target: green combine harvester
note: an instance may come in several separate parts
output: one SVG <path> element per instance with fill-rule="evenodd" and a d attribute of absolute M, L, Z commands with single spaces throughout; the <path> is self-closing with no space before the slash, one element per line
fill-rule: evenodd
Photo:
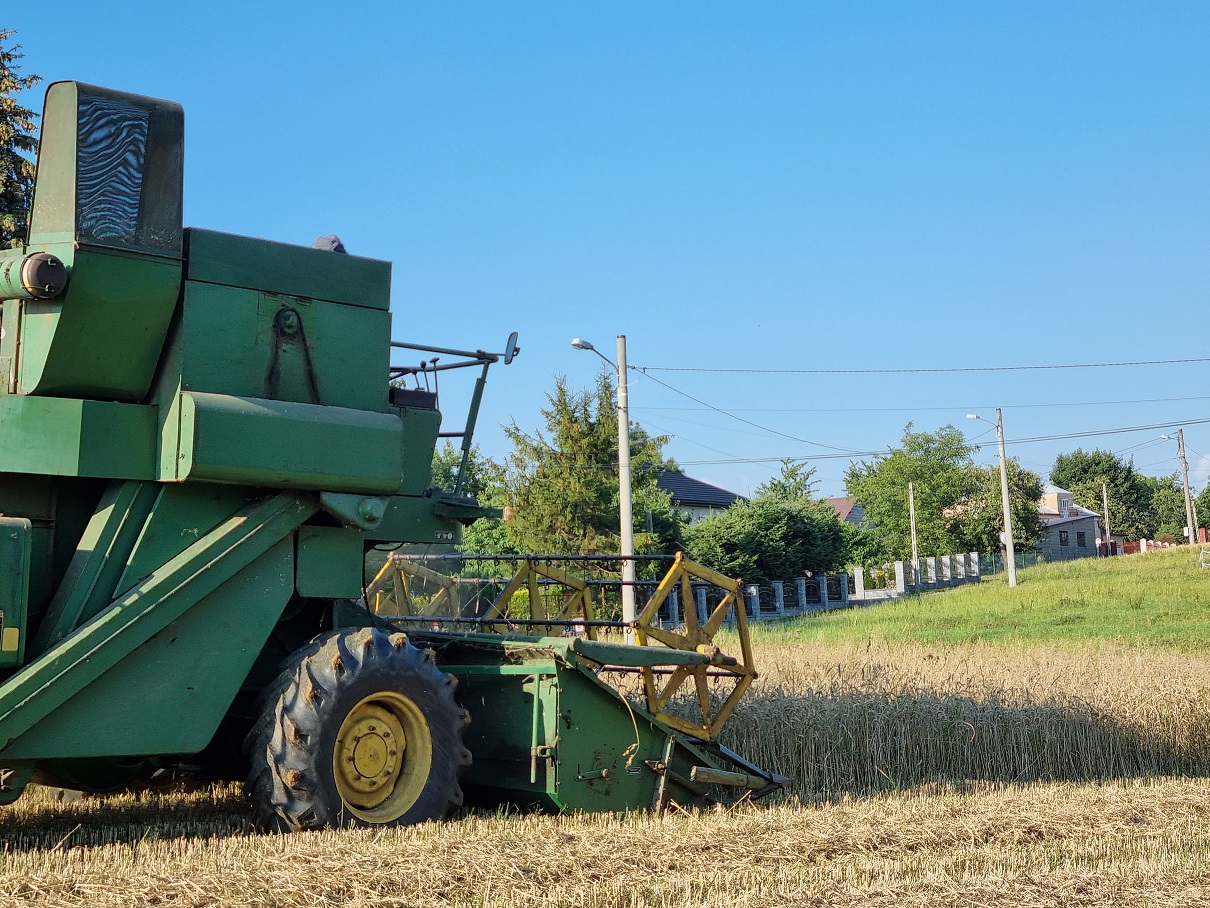
<path fill-rule="evenodd" d="M 480 624 L 377 615 L 365 596 L 367 552 L 379 545 L 458 543 L 462 526 L 490 512 L 461 491 L 430 488 L 431 461 L 442 423 L 436 393 L 397 381 L 406 372 L 477 369 L 466 425 L 460 433 L 465 463 L 489 366 L 518 352 L 514 334 L 501 354 L 391 343 L 390 264 L 355 256 L 182 227 L 183 111 L 177 104 L 64 81 L 47 91 L 28 244 L 0 255 L 0 804 L 13 802 L 31 781 L 94 792 L 138 785 L 182 771 L 212 779 L 244 779 L 259 824 L 278 830 L 412 823 L 443 816 L 463 802 L 556 810 L 621 810 L 752 796 L 775 790 L 781 781 L 716 743 L 718 731 L 754 674 L 745 632 L 741 657 L 722 655 L 712 638 L 725 619 L 745 625 L 732 583 L 680 561 L 634 628 L 642 646 L 598 641 L 589 615 L 512 622 L 502 608 Z M 683 632 L 658 629 L 653 610 L 677 583 L 691 603 L 690 577 L 718 581 L 730 592 L 707 618 L 689 608 Z M 633 703 L 605 682 L 610 675 L 642 677 L 647 700 Z M 455 361 L 393 367 L 393 347 L 436 354 Z M 731 684 L 731 696 L 710 698 L 715 682 Z M 689 690 L 689 718 L 676 706 Z"/>

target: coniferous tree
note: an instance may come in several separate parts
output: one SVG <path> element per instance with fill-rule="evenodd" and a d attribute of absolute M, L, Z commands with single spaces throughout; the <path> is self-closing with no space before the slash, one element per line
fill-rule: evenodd
<path fill-rule="evenodd" d="M 21 45 L 7 43 L 15 32 L 8 28 L 0 28 L 0 249 L 22 244 L 26 239 L 29 210 L 31 205 L 35 170 L 34 158 L 37 148 L 36 113 L 18 103 L 16 95 L 42 81 L 39 75 L 20 75 L 18 62 L 23 56 L 20 52 Z"/>
<path fill-rule="evenodd" d="M 619 539 L 617 413 L 614 403 L 615 388 L 612 374 L 602 369 L 593 388 L 582 391 L 570 387 L 565 378 L 559 376 L 542 412 L 545 428 L 529 434 L 514 423 L 503 428 L 514 449 L 504 464 L 507 501 L 513 515 L 506 527 L 517 550 L 538 553 L 594 554 L 618 552 Z M 667 438 L 650 435 L 638 425 L 631 425 L 630 436 L 635 543 L 638 553 L 667 554 L 678 547 L 682 522 L 667 493 L 656 487 L 661 470 L 671 465 L 661 454 Z"/>

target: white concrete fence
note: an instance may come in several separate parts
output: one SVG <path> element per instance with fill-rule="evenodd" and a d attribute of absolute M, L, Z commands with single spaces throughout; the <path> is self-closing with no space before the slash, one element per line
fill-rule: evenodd
<path fill-rule="evenodd" d="M 978 553 L 966 554 L 921 558 L 914 568 L 911 561 L 899 561 L 871 568 L 857 567 L 851 576 L 847 573 L 807 576 L 785 581 L 773 581 L 767 585 L 745 584 L 742 589 L 748 621 L 772 620 L 885 601 L 903 595 L 953 587 L 982 580 Z M 705 623 L 716 602 L 708 598 L 718 594 L 718 589 L 705 584 L 693 584 L 694 603 L 700 623 Z M 679 588 L 674 588 L 661 611 L 660 619 L 668 626 L 683 624 L 683 606 Z M 867 588 L 867 578 L 877 580 Z"/>

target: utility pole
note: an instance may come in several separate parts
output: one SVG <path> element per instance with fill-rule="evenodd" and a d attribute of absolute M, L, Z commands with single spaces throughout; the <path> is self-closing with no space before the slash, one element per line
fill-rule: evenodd
<path fill-rule="evenodd" d="M 911 539 L 912 549 L 912 569 L 913 585 L 915 589 L 919 591 L 919 561 L 917 540 L 916 519 L 914 496 L 914 483 L 908 482 L 908 495 Z"/>
<path fill-rule="evenodd" d="M 626 335 L 617 335 L 618 395 L 619 497 L 620 525 L 620 545 L 622 558 L 622 587 L 621 592 L 623 621 L 629 623 L 637 621 L 635 577 L 631 475 L 631 461 L 628 404 L 628 387 Z M 634 630 L 628 626 L 625 631 L 626 643 L 635 643 Z"/>
<path fill-rule="evenodd" d="M 1183 436 L 1183 428 L 1179 428 L 1177 433 L 1183 483 L 1184 500 L 1187 524 L 1187 536 L 1188 544 L 1193 544 L 1196 540 L 1196 522 L 1190 490 L 1188 475 L 1188 467 Z"/>
<path fill-rule="evenodd" d="M 1001 486 L 1003 511 L 1006 559 L 1006 567 L 1009 587 L 1017 586 L 1013 532 L 1005 447 L 1001 408 L 996 408 L 996 425 L 999 449 Z"/>
<path fill-rule="evenodd" d="M 616 369 L 618 374 L 618 390 L 617 394 L 620 544 L 620 553 L 622 557 L 621 586 L 622 618 L 629 625 L 637 620 L 635 580 L 630 441 L 629 422 L 626 335 L 617 335 L 617 350 L 618 360 L 616 364 L 598 350 L 588 341 L 578 337 L 573 339 L 571 344 L 575 349 L 591 351 Z M 636 642 L 634 628 L 627 626 L 624 632 L 625 642 L 632 644 Z"/>
<path fill-rule="evenodd" d="M 1109 506 L 1107 494 L 1107 483 L 1102 481 L 1103 505 L 1103 518 L 1107 557 L 1113 555 L 1113 550 L 1110 527 L 1109 516 Z"/>
<path fill-rule="evenodd" d="M 1005 546 L 1005 563 L 1009 587 L 1017 586 L 1015 559 L 1015 550 L 1012 529 L 1012 521 L 1006 457 L 1001 408 L 996 408 L 996 418 L 995 425 L 998 441 L 1004 529 L 1003 538 Z M 976 414 L 968 413 L 965 418 L 991 422 Z"/>

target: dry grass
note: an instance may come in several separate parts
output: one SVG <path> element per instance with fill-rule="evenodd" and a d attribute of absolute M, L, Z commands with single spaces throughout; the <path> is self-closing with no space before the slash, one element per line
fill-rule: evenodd
<path fill-rule="evenodd" d="M 910 644 L 797 644 L 759 643 L 760 679 L 729 727 L 730 742 L 753 760 L 798 778 L 794 796 L 774 806 L 664 816 L 477 816 L 402 830 L 263 836 L 252 834 L 237 788 L 57 802 L 41 791 L 4 810 L 5 853 L 0 857 L 0 904 L 284 907 L 308 905 L 523 906 L 876 905 L 1210 905 L 1210 779 L 1170 777 L 1210 774 L 1210 660 L 1193 654 L 1119 646 L 1029 648 L 977 645 L 937 650 Z"/>
<path fill-rule="evenodd" d="M 61 906 L 191 906 L 237 905 L 260 908 L 312 905 L 489 906 L 743 906 L 1038 905 L 1210 905 L 1210 785 L 1203 781 L 1161 780 L 1094 785 L 1058 784 L 964 792 L 899 793 L 812 807 L 785 805 L 681 816 L 472 817 L 458 822 L 368 833 L 347 831 L 267 837 L 236 835 L 169 837 L 128 832 L 105 845 L 76 844 L 70 823 L 84 819 L 81 806 L 25 808 L 24 818 L 36 824 L 54 819 L 67 827 L 56 845 L 47 826 L 44 847 L 13 848 L 0 859 L 0 902 Z M 111 798 L 104 810 L 129 809 Z M 220 791 L 211 808 L 225 803 Z"/>

